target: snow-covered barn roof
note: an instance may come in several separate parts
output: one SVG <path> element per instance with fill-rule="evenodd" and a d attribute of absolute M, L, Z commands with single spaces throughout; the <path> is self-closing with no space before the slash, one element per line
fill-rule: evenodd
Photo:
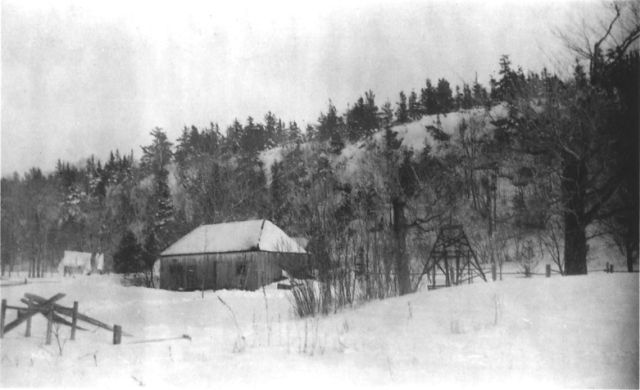
<path fill-rule="evenodd" d="M 298 243 L 270 221 L 262 219 L 207 225 L 203 225 L 195 229 L 177 241 L 162 252 L 160 256 L 167 256 L 206 253 L 220 253 L 254 251 L 297 253 L 307 253 Z"/>

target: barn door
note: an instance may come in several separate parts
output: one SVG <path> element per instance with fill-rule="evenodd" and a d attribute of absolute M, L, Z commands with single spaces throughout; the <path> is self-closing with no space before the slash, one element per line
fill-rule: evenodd
<path fill-rule="evenodd" d="M 169 265 L 169 274 L 171 290 L 179 290 L 184 288 L 184 273 L 185 275 L 183 264 L 179 263 L 177 259 L 172 259 Z"/>

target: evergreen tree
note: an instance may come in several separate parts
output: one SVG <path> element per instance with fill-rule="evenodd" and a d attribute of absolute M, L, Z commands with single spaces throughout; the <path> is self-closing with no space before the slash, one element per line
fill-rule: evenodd
<path fill-rule="evenodd" d="M 452 91 L 449 82 L 443 78 L 438 80 L 436 91 L 436 113 L 442 114 L 445 113 L 450 112 L 453 106 L 453 102 Z"/>
<path fill-rule="evenodd" d="M 173 155 L 171 148 L 172 147 L 172 143 L 168 141 L 166 133 L 160 128 L 156 127 L 151 131 L 152 141 L 150 145 L 141 147 L 143 153 L 141 161 L 143 170 L 149 174 L 154 174 L 166 168 L 167 165 L 171 162 Z"/>
<path fill-rule="evenodd" d="M 370 90 L 365 93 L 365 98 L 360 97 L 352 108 L 348 109 L 346 117 L 348 132 L 348 138 L 352 141 L 358 140 L 365 136 L 369 135 L 378 128 L 378 121 L 377 116 L 378 108 L 375 104 L 375 96 L 371 90 Z"/>
<path fill-rule="evenodd" d="M 487 90 L 476 80 L 473 85 L 472 94 L 473 102 L 473 106 L 483 106 L 487 105 L 489 100 L 489 96 Z"/>
<path fill-rule="evenodd" d="M 382 110 L 381 117 L 381 124 L 385 127 L 390 125 L 393 121 L 393 116 L 394 116 L 392 107 L 391 102 L 387 101 L 386 101 L 382 107 L 381 112 Z"/>
<path fill-rule="evenodd" d="M 407 104 L 407 100 L 406 96 L 402 90 L 399 95 L 399 99 L 401 99 L 397 102 L 397 106 L 395 114 L 396 115 L 396 119 L 398 123 L 405 123 L 409 121 L 409 114 Z"/>
<path fill-rule="evenodd" d="M 284 131 L 281 120 L 280 120 L 270 111 L 264 116 L 264 139 L 265 137 L 261 150 L 265 148 L 271 148 L 276 145 L 283 144 L 285 139 L 284 135 Z"/>
<path fill-rule="evenodd" d="M 246 124 L 242 130 L 242 133 L 239 140 L 240 152 L 250 155 L 256 155 L 266 148 L 274 145 L 273 141 L 270 138 L 268 131 L 272 131 L 275 135 L 275 118 L 270 124 L 271 130 L 267 129 L 263 124 L 255 123 L 253 117 L 248 117 Z"/>
<path fill-rule="evenodd" d="M 437 106 L 436 91 L 432 84 L 430 79 L 426 79 L 426 87 L 421 90 L 421 104 L 423 109 L 424 114 L 429 115 L 437 113 Z"/>
<path fill-rule="evenodd" d="M 462 106 L 463 94 L 460 89 L 460 88 L 457 84 L 455 90 L 455 94 L 453 97 L 453 102 L 452 109 L 455 111 L 462 109 Z"/>
<path fill-rule="evenodd" d="M 287 142 L 290 143 L 295 144 L 299 144 L 303 142 L 303 135 L 301 130 L 298 125 L 295 121 L 291 121 L 293 122 L 290 122 L 287 130 Z"/>
<path fill-rule="evenodd" d="M 340 132 L 340 128 L 343 123 L 342 118 L 338 116 L 336 108 L 330 100 L 328 108 L 327 114 L 321 113 L 321 114 L 318 120 L 319 124 L 317 128 L 317 132 L 316 134 L 318 141 L 323 142 L 331 139 L 336 136 L 336 133 Z"/>
<path fill-rule="evenodd" d="M 471 89 L 468 84 L 464 83 L 463 86 L 460 104 L 460 108 L 465 109 L 469 109 L 473 107 L 474 105 L 473 97 Z"/>
<path fill-rule="evenodd" d="M 155 128 L 151 133 L 153 139 L 150 145 L 142 147 L 142 170 L 153 177 L 153 187 L 151 196 L 146 205 L 147 221 L 146 231 L 153 232 L 166 247 L 170 241 L 170 225 L 174 220 L 174 209 L 168 182 L 169 172 L 167 168 L 172 161 L 173 153 L 171 149 L 172 143 L 169 142 L 165 132 L 159 128 Z M 191 139 L 197 134 L 197 130 L 189 135 Z"/>
<path fill-rule="evenodd" d="M 412 90 L 412 91 L 409 97 L 408 104 L 408 115 L 411 120 L 417 120 L 421 118 L 422 116 L 422 111 L 416 92 Z"/>
<path fill-rule="evenodd" d="M 233 124 L 227 128 L 227 135 L 225 139 L 224 148 L 228 151 L 232 153 L 238 153 L 240 150 L 240 141 L 243 134 L 243 127 L 237 119 L 234 119 Z"/>
<path fill-rule="evenodd" d="M 129 230 L 126 230 L 121 238 L 117 249 L 113 255 L 113 262 L 114 272 L 119 273 L 123 273 L 125 274 L 139 272 L 144 270 L 144 265 L 142 249 L 138 243 L 135 234 Z"/>

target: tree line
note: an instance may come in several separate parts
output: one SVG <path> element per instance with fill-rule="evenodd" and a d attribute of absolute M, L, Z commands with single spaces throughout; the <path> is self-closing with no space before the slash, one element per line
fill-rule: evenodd
<path fill-rule="evenodd" d="M 295 121 L 285 122 L 269 111 L 261 122 L 249 117 L 242 124 L 237 119 L 223 131 L 214 122 L 205 128 L 185 127 L 174 145 L 161 128 L 151 130 L 152 143 L 141 147 L 141 158 L 115 151 L 103 162 L 91 156 L 82 167 L 59 161 L 54 172 L 46 174 L 37 168 L 2 179 L 2 274 L 26 263 L 32 278 L 55 266 L 65 249 L 104 253 L 114 272 L 128 273 L 149 270 L 160 251 L 197 225 L 266 217 L 294 236 L 307 236 L 315 275 L 345 292 L 340 298 L 349 302 L 355 278 L 364 274 L 367 298 L 410 293 L 439 226 L 455 220 L 464 223 L 476 247 L 489 262 L 519 255 L 504 251 L 510 239 L 520 247 L 521 237 L 536 235 L 541 248 L 550 252 L 564 274 L 586 274 L 588 239 L 596 235 L 612 236 L 627 258 L 630 271 L 638 256 L 638 51 L 626 42 L 638 39 L 637 26 L 621 42 L 604 51 L 602 40 L 577 61 L 572 75 L 562 78 L 547 71 L 536 72 L 514 69 L 507 55 L 500 59 L 497 79 L 491 78 L 488 89 L 476 82 L 452 89 L 444 77 L 434 84 L 427 78 L 424 86 L 378 107 L 373 91 L 367 91 L 340 114 L 331 101 L 314 125 L 301 129 Z M 467 112 L 453 133 L 443 130 L 438 122 L 423 129 L 434 141 L 419 148 L 405 146 L 397 132 L 400 126 L 429 114 L 438 118 Z M 357 158 L 345 158 L 346 145 L 357 145 Z M 276 151 L 277 158 L 265 166 L 265 151 Z M 504 182 L 513 190 L 505 195 L 497 188 Z"/>

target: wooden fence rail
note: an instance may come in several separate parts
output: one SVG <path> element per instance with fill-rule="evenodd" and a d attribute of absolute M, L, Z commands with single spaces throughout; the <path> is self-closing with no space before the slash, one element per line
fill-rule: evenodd
<path fill-rule="evenodd" d="M 8 305 L 6 299 L 2 299 L 0 311 L 0 338 L 26 321 L 25 337 L 31 337 L 31 318 L 39 313 L 47 318 L 47 324 L 45 344 L 50 345 L 51 341 L 54 323 L 65 325 L 71 328 L 70 340 L 75 340 L 76 330 L 86 331 L 86 329 L 78 325 L 78 321 L 83 321 L 91 325 L 113 332 L 113 344 L 120 344 L 122 336 L 132 336 L 122 331 L 122 327 L 118 325 L 111 326 L 105 323 L 81 313 L 78 310 L 78 302 L 74 301 L 73 308 L 65 307 L 55 303 L 66 295 L 61 292 L 48 299 L 31 293 L 25 293 L 24 298 L 19 300 L 27 306 L 21 307 L 12 305 Z M 7 314 L 7 310 L 15 310 L 18 318 L 6 324 Z M 70 320 L 64 317 L 65 316 L 70 317 Z"/>

